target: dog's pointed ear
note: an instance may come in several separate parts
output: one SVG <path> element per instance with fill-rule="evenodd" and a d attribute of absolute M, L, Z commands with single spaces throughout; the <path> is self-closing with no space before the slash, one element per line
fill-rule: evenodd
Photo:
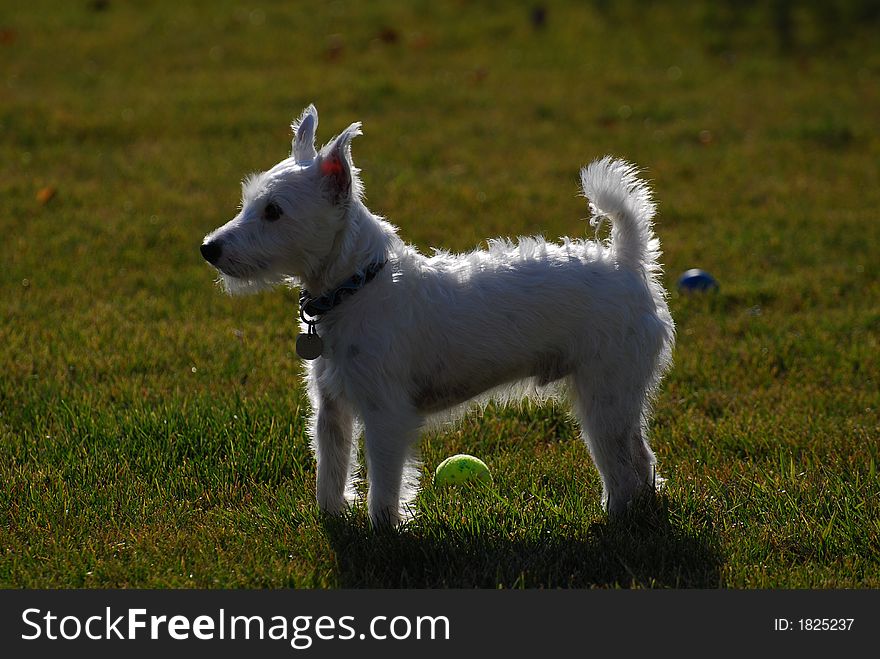
<path fill-rule="evenodd" d="M 293 122 L 292 127 L 294 135 L 292 142 L 292 154 L 296 162 L 309 162 L 314 160 L 317 154 L 314 144 L 316 132 L 318 124 L 318 114 L 315 106 L 312 104 L 305 109 L 297 120 Z"/>
<path fill-rule="evenodd" d="M 362 134 L 360 121 L 352 124 L 329 143 L 323 147 L 317 158 L 318 169 L 323 180 L 329 197 L 335 202 L 343 202 L 360 195 L 360 182 L 357 176 L 358 170 L 354 167 L 351 157 L 351 141 L 354 137 Z"/>

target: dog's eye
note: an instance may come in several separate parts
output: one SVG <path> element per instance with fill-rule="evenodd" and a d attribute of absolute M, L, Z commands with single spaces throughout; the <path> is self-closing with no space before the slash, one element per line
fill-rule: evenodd
<path fill-rule="evenodd" d="M 264 219 L 268 221 L 275 221 L 279 219 L 283 214 L 281 209 L 279 205 L 274 202 L 270 202 L 266 207 L 264 211 Z"/>

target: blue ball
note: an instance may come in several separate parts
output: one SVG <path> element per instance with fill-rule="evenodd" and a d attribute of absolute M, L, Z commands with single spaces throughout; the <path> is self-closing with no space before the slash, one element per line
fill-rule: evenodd
<path fill-rule="evenodd" d="M 718 283 L 712 275 L 705 271 L 700 269 L 695 268 L 685 271 L 679 278 L 677 283 L 679 291 L 686 293 L 697 292 L 707 292 L 719 289 Z"/>

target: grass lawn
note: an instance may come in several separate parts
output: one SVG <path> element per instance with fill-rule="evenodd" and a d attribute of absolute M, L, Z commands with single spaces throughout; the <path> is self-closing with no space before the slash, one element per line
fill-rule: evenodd
<path fill-rule="evenodd" d="M 183 3 L 36 0 L 1 4 L 0 40 L 0 585 L 7 587 L 692 587 L 775 588 L 880 587 L 880 185 L 880 50 L 869 2 L 816 3 L 789 13 L 733 3 L 671 3 L 645 10 L 637 2 L 548 3 L 543 23 L 527 3 Z M 314 464 L 303 432 L 307 409 L 295 349 L 296 290 L 229 300 L 197 252 L 202 236 L 235 214 L 241 178 L 288 155 L 291 119 L 310 101 L 321 111 L 320 142 L 359 119 L 366 133 L 352 145 L 372 210 L 388 217 L 419 248 L 471 249 L 491 235 L 589 235 L 586 204 L 577 195 L 578 168 L 609 152 L 642 165 L 656 192 L 671 307 L 679 330 L 674 366 L 657 402 L 651 438 L 668 485 L 657 506 L 624 524 L 610 524 L 599 507 L 599 478 L 565 408 L 554 405 L 513 410 L 491 407 L 423 440 L 424 480 L 417 521 L 398 533 L 372 533 L 362 508 L 344 520 L 322 519 L 314 503 Z M 430 485 L 434 465 L 457 451 L 479 455 L 493 470 L 492 486 L 439 492 Z M 710 270 L 722 284 L 717 295 L 686 297 L 674 292 L 677 274 L 696 265 Z"/>

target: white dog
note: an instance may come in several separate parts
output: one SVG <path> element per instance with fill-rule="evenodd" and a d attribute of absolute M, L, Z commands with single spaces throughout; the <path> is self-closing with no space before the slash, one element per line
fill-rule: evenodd
<path fill-rule="evenodd" d="M 603 503 L 611 514 L 620 513 L 640 494 L 652 491 L 659 481 L 645 433 L 652 395 L 671 360 L 674 326 L 660 281 L 659 243 L 652 233 L 653 205 L 650 192 L 630 164 L 606 157 L 581 170 L 582 189 L 591 202 L 594 225 L 607 217 L 613 225 L 608 243 L 567 239 L 556 245 L 537 238 L 490 240 L 488 250 L 459 255 L 438 251 L 427 257 L 400 239 L 393 226 L 367 209 L 362 201 L 362 186 L 350 155 L 350 141 L 362 132 L 355 122 L 318 152 L 313 144 L 319 116 L 311 105 L 294 124 L 292 156 L 244 182 L 242 208 L 236 217 L 204 238 L 202 256 L 218 269 L 229 293 L 249 292 L 284 282 L 302 287 L 301 308 L 303 327 L 296 351 L 308 361 L 308 388 L 313 410 L 311 433 L 317 464 L 317 499 L 322 510 L 338 514 L 354 498 L 357 467 L 356 438 L 362 423 L 369 488 L 367 509 L 374 524 L 399 523 L 408 512 L 418 472 L 414 470 L 417 439 L 426 421 L 447 418 L 473 400 L 538 398 L 557 392 L 567 392 L 603 484 Z"/>

